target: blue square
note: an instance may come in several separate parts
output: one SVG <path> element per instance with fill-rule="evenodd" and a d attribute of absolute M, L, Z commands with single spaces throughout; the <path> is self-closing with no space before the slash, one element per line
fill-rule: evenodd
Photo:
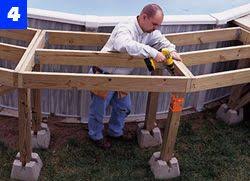
<path fill-rule="evenodd" d="M 0 0 L 0 29 L 27 29 L 27 0 Z"/>

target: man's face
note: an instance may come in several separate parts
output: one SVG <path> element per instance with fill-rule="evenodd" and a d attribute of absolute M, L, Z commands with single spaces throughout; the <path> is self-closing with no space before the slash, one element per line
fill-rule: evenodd
<path fill-rule="evenodd" d="M 163 20 L 163 16 L 161 12 L 158 11 L 155 15 L 156 16 L 150 17 L 149 17 L 145 14 L 143 18 L 144 20 L 144 26 L 143 28 L 144 32 L 150 33 L 157 29 L 161 24 Z"/>

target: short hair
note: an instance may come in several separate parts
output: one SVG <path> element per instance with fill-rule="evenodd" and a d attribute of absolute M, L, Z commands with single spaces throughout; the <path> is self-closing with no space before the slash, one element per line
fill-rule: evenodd
<path fill-rule="evenodd" d="M 155 4 L 149 4 L 147 5 L 142 9 L 141 14 L 145 14 L 149 17 L 151 17 L 155 16 L 155 15 L 159 10 L 162 14 L 163 16 L 163 11 L 161 7 L 159 5 Z"/>

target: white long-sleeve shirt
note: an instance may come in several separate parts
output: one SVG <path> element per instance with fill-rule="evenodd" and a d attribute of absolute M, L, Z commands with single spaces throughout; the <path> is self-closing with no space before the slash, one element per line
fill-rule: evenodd
<path fill-rule="evenodd" d="M 110 38 L 102 49 L 101 52 L 116 51 L 126 53 L 132 56 L 140 56 L 145 58 L 149 57 L 156 58 L 158 51 L 162 48 L 167 48 L 170 52 L 175 50 L 175 45 L 171 43 L 164 37 L 158 29 L 150 33 L 145 33 L 141 28 L 138 23 L 137 19 L 136 17 L 125 23 L 121 23 L 117 25 L 112 32 Z M 134 68 L 113 68 L 101 67 L 105 71 L 114 74 L 130 74 Z"/>

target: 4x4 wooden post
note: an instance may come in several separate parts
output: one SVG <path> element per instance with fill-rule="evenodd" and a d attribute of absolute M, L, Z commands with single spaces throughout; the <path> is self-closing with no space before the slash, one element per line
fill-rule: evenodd
<path fill-rule="evenodd" d="M 151 131 L 156 125 L 155 126 L 156 119 L 156 115 L 157 111 L 158 103 L 159 92 L 149 92 L 148 95 L 146 111 L 145 120 L 145 129 L 149 131 Z M 158 69 L 157 69 L 151 73 L 153 74 L 151 75 L 162 75 L 162 70 Z"/>
<path fill-rule="evenodd" d="M 31 122 L 30 95 L 30 89 L 25 89 L 19 88 L 18 91 L 18 101 L 19 121 L 19 143 L 20 157 L 20 161 L 21 161 L 23 166 L 27 165 L 25 164 L 29 162 L 30 162 L 31 158 L 32 149 L 31 144 Z"/>

